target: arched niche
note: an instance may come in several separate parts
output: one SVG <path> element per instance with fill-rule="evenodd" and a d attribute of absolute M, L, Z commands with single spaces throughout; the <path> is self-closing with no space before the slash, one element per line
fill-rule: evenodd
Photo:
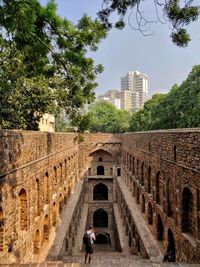
<path fill-rule="evenodd" d="M 93 192 L 93 200 L 108 200 L 108 188 L 105 184 L 101 183 L 97 184 L 95 187 L 94 185 Z"/>
<path fill-rule="evenodd" d="M 96 227 L 108 227 L 108 214 L 105 210 L 100 208 L 101 209 L 96 210 L 93 215 L 93 226 Z"/>

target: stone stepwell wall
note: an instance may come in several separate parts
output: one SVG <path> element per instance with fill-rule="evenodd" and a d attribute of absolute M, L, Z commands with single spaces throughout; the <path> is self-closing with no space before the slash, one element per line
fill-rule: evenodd
<path fill-rule="evenodd" d="M 134 200 L 137 203 L 145 217 L 150 229 L 154 236 L 158 241 L 162 251 L 164 254 L 168 246 L 169 232 L 174 235 L 176 250 L 176 257 L 178 261 L 195 262 L 200 262 L 200 203 L 200 129 L 182 129 L 177 130 L 173 130 L 146 132 L 127 133 L 122 136 L 122 176 L 133 195 Z"/>
<path fill-rule="evenodd" d="M 1 175 L 10 170 L 12 170 L 21 166 L 37 160 L 42 158 L 46 156 L 57 152 L 67 147 L 72 146 L 76 143 L 76 138 L 77 134 L 73 133 L 50 133 L 44 132 L 24 131 L 20 131 L 10 130 L 12 131 L 0 130 L 0 159 L 1 157 L 0 166 L 0 173 Z"/>
<path fill-rule="evenodd" d="M 200 170 L 200 129 L 187 129 L 167 130 L 153 131 L 147 132 L 127 133 L 122 136 L 122 141 L 123 145 L 128 146 L 132 150 L 137 149 L 153 155 L 157 155 L 157 156 L 165 159 L 188 167 L 194 169 Z"/>
<path fill-rule="evenodd" d="M 54 238 L 56 226 L 59 221 L 59 215 L 63 205 L 73 193 L 73 188 L 80 177 L 78 175 L 78 145 L 76 139 L 77 134 L 69 133 L 70 134 L 23 131 L 0 131 L 1 174 L 0 195 L 0 264 L 18 262 L 24 263 L 28 261 L 37 261 L 39 256 L 44 256 Z"/>

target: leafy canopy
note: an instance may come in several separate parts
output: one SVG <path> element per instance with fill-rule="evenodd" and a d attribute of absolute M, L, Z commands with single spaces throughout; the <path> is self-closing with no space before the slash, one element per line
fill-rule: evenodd
<path fill-rule="evenodd" d="M 0 76 L 0 128 L 38 129 L 38 122 L 44 112 L 54 112 L 56 106 L 64 108 L 69 118 L 78 116 L 85 104 L 90 103 L 94 100 L 94 89 L 97 85 L 95 81 L 96 75 L 102 71 L 103 67 L 100 65 L 95 66 L 93 60 L 87 57 L 87 52 L 96 50 L 99 43 L 102 39 L 106 37 L 106 31 L 97 20 L 93 21 L 88 16 L 84 15 L 79 21 L 77 25 L 73 25 L 69 20 L 63 19 L 57 15 L 56 4 L 52 0 L 45 6 L 41 6 L 38 0 L 0 0 L 0 61 L 1 65 Z"/>
<path fill-rule="evenodd" d="M 96 101 L 91 107 L 91 108 L 87 115 L 90 119 L 90 124 L 88 128 L 91 132 L 103 132 L 118 133 L 122 133 L 128 130 L 129 127 L 130 115 L 129 113 L 123 110 L 119 110 L 113 105 L 105 101 Z"/>
<path fill-rule="evenodd" d="M 200 65 L 194 66 L 191 72 L 187 78 L 180 86 L 176 85 L 173 86 L 168 94 L 158 94 L 153 96 L 152 99 L 146 102 L 143 109 L 133 114 L 131 119 L 130 126 L 130 131 L 139 131 L 161 129 L 183 128 L 187 128 L 200 127 Z"/>
<path fill-rule="evenodd" d="M 168 21 L 171 25 L 172 30 L 171 37 L 174 44 L 181 47 L 187 46 L 190 39 L 189 35 L 185 28 L 187 26 L 198 18 L 199 14 L 199 6 L 195 5 L 195 0 L 189 0 L 154 0 L 155 1 L 150 0 L 155 7 L 157 18 L 160 22 L 164 21 Z M 140 31 L 144 35 L 149 35 L 150 24 L 153 23 L 146 18 L 142 9 L 140 8 L 144 1 L 138 0 L 103 0 L 103 8 L 98 13 L 99 18 L 102 23 L 106 29 L 111 29 L 112 25 L 110 17 L 113 12 L 117 13 L 120 19 L 115 23 L 115 27 L 119 29 L 123 29 L 125 25 L 125 15 L 129 12 L 129 17 L 128 21 L 131 27 L 135 29 Z M 132 25 L 132 24 L 130 19 L 134 10 L 136 13 L 135 18 L 136 26 Z M 160 18 L 159 13 L 162 13 L 162 18 Z"/>

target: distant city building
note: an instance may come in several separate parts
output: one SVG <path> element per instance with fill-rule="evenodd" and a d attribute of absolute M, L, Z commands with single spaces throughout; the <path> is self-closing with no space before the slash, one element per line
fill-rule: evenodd
<path fill-rule="evenodd" d="M 130 91 L 126 90 L 118 92 L 118 96 L 120 100 L 121 104 L 121 109 L 124 110 L 128 111 L 132 111 L 132 93 Z"/>
<path fill-rule="evenodd" d="M 142 108 L 145 102 L 147 101 L 148 97 L 148 76 L 139 72 L 140 71 L 136 71 L 130 70 L 126 75 L 121 78 L 121 90 L 124 91 L 130 91 L 132 94 L 132 110 L 135 111 Z"/>
<path fill-rule="evenodd" d="M 101 94 L 98 98 L 99 100 L 103 100 L 109 103 L 114 105 L 117 109 L 121 109 L 121 103 L 118 93 L 120 93 L 116 90 L 110 90 L 108 91 L 102 95 Z"/>
<path fill-rule="evenodd" d="M 137 111 L 143 107 L 148 98 L 148 76 L 139 72 L 140 71 L 136 71 L 130 70 L 126 75 L 121 78 L 121 91 L 115 90 L 109 90 L 102 95 L 101 95 L 97 98 L 100 100 L 104 100 L 110 103 L 123 110 L 130 111 Z"/>
<path fill-rule="evenodd" d="M 46 113 L 45 113 L 41 119 L 40 120 L 39 125 L 39 129 L 40 131 L 55 132 L 55 119 L 54 115 Z"/>

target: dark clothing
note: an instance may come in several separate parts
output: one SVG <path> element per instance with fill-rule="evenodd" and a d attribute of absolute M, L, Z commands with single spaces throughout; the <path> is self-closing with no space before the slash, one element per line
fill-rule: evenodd
<path fill-rule="evenodd" d="M 93 254 L 93 250 L 92 246 L 89 246 L 85 245 L 85 249 L 86 253 Z"/>

